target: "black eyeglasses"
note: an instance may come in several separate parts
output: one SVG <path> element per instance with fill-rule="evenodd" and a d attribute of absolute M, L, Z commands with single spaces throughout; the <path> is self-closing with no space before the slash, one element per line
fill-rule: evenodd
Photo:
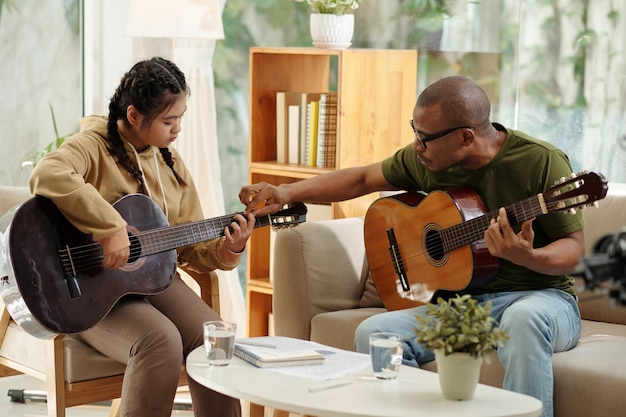
<path fill-rule="evenodd" d="M 457 130 L 462 129 L 468 129 L 475 130 L 475 127 L 465 126 L 460 126 L 445 130 L 441 132 L 435 134 L 429 135 L 425 135 L 421 132 L 415 129 L 413 119 L 411 119 L 410 122 L 411 127 L 417 139 L 421 142 L 422 146 L 426 149 L 427 147 L 426 143 L 440 138 L 445 136 Z"/>

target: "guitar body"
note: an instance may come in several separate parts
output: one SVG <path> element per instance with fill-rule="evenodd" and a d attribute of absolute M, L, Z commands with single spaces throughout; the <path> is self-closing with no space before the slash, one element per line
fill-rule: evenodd
<path fill-rule="evenodd" d="M 93 267 L 74 274 L 71 268 L 87 259 L 97 258 L 97 254 L 86 249 L 84 253 L 75 253 L 71 263 L 59 252 L 68 247 L 93 247 L 93 239 L 78 230 L 67 220 L 50 200 L 37 196 L 30 199 L 6 215 L 0 247 L 2 255 L 0 292 L 9 312 L 15 321 L 30 334 L 42 338 L 49 338 L 58 333 L 76 333 L 86 330 L 102 320 L 118 300 L 127 294 L 150 295 L 158 293 L 166 289 L 173 279 L 176 268 L 176 253 L 175 249 L 142 257 L 137 240 L 132 238 L 132 232 L 169 226 L 166 218 L 156 203 L 144 195 L 132 194 L 117 201 L 114 206 L 128 223 L 131 237 L 131 253 L 139 254 L 124 267 L 116 270 L 106 269 L 93 262 Z"/>
<path fill-rule="evenodd" d="M 494 277 L 498 269 L 498 260 L 489 253 L 483 240 L 477 240 L 471 244 L 448 252 L 441 245 L 440 231 L 484 214 L 486 210 L 481 199 L 473 190 L 466 188 L 457 188 L 444 191 L 435 191 L 425 196 L 415 193 L 404 193 L 376 200 L 366 213 L 364 229 L 366 252 L 373 280 L 386 308 L 392 310 L 414 307 L 430 302 L 435 292 L 439 290 L 458 291 L 480 284 Z M 396 268 L 400 268 L 406 282 L 402 283 Z"/>

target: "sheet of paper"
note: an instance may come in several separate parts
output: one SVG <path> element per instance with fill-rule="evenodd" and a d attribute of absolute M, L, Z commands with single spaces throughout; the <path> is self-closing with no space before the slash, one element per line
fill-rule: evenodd
<path fill-rule="evenodd" d="M 237 342 L 245 343 L 247 341 L 270 345 L 276 347 L 267 349 L 277 349 L 280 351 L 293 351 L 313 349 L 323 354 L 325 359 L 323 364 L 260 369 L 260 371 L 269 372 L 278 372 L 295 376 L 320 380 L 328 380 L 337 378 L 365 370 L 371 367 L 371 364 L 369 355 L 335 348 L 327 346 L 314 342 L 279 336 L 262 336 L 251 338 L 238 340 Z"/>

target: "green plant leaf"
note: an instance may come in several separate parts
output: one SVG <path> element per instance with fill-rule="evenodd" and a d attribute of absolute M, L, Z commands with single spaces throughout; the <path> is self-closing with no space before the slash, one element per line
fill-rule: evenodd
<path fill-rule="evenodd" d="M 430 350 L 443 349 L 446 355 L 456 352 L 464 352 L 476 357 L 483 356 L 501 346 L 508 337 L 505 332 L 498 328 L 496 320 L 490 315 L 492 303 L 490 301 L 482 305 L 468 295 L 457 296 L 446 301 L 439 297 L 436 304 L 432 303 L 427 305 L 426 316 L 416 316 L 416 325 L 415 330 L 418 342 Z"/>

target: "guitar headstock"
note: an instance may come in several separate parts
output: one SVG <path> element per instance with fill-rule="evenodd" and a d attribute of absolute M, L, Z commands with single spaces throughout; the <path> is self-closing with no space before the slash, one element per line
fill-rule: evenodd
<path fill-rule="evenodd" d="M 280 229 L 295 226 L 306 221 L 306 214 L 308 210 L 305 204 L 301 202 L 298 202 L 289 204 L 283 209 L 268 216 L 270 221 L 270 226 L 274 229 Z"/>
<path fill-rule="evenodd" d="M 543 193 L 543 196 L 548 212 L 558 212 L 569 211 L 573 213 L 578 209 L 592 205 L 606 196 L 608 189 L 608 183 L 606 179 L 602 174 L 586 171 L 575 174 L 568 178 L 563 178 Z"/>

